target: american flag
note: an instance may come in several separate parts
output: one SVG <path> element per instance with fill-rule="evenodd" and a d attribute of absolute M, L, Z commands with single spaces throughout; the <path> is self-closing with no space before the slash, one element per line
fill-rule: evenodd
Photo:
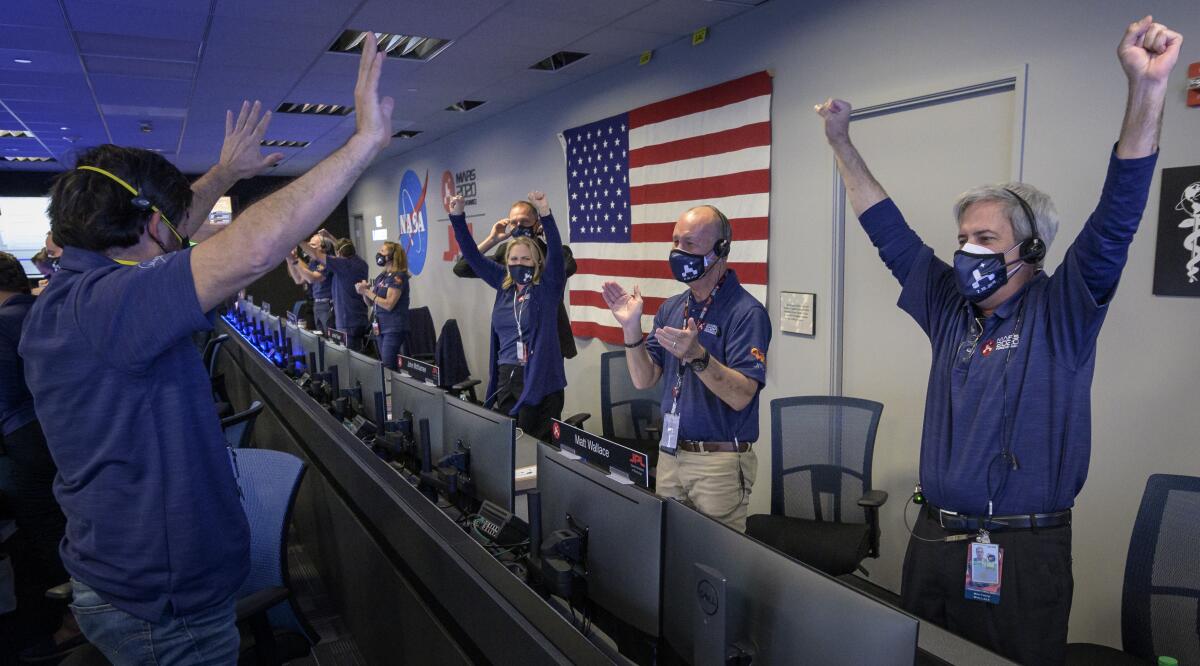
<path fill-rule="evenodd" d="M 766 303 L 770 177 L 770 107 L 772 84 L 769 73 L 759 72 L 565 131 L 570 240 L 579 270 L 570 281 L 569 299 L 573 333 L 579 337 L 596 337 L 613 344 L 622 342 L 621 332 L 602 298 L 602 283 L 612 279 L 630 291 L 638 284 L 645 299 L 643 330 L 651 330 L 653 316 L 666 298 L 682 292 L 686 287 L 672 278 L 668 262 L 675 220 L 689 207 L 712 203 L 730 218 L 734 234 L 730 263 L 745 288 L 761 302 Z"/>

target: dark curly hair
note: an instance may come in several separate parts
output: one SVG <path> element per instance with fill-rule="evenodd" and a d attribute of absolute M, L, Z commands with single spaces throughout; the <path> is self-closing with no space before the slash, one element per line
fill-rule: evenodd
<path fill-rule="evenodd" d="M 20 262 L 15 256 L 9 253 L 0 251 L 0 291 L 30 293 L 30 283 Z"/>
<path fill-rule="evenodd" d="M 136 243 L 154 211 L 141 209 L 133 203 L 134 196 L 118 183 L 102 174 L 87 170 L 71 169 L 56 177 L 51 189 L 51 202 L 48 209 L 54 242 L 61 247 L 72 246 L 99 252 L 132 246 Z M 76 166 L 94 166 L 110 172 L 129 183 L 162 212 L 177 229 L 184 221 L 192 202 L 192 193 L 189 182 L 180 170 L 156 152 L 105 144 L 84 151 L 77 157 Z"/>

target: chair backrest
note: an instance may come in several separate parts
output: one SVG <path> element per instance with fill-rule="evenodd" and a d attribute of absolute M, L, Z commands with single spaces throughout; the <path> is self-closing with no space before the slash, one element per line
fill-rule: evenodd
<path fill-rule="evenodd" d="M 433 356 L 435 353 L 436 335 L 433 320 L 428 306 L 421 307 L 409 309 L 409 334 L 406 344 L 408 356 L 416 358 L 421 355 Z"/>
<path fill-rule="evenodd" d="M 263 409 L 263 404 L 255 400 L 246 410 L 232 415 L 221 420 L 222 429 L 227 443 L 231 448 L 238 449 L 247 447 L 252 439 L 254 424 L 258 416 Z"/>
<path fill-rule="evenodd" d="M 1200 548 L 1200 477 L 1162 474 L 1149 476 L 1133 530 L 1126 562 L 1122 607 L 1122 638 L 1124 651 L 1151 661 L 1162 655 L 1175 657 L 1180 664 L 1200 664 L 1200 568 L 1197 564 L 1197 552 Z"/>
<path fill-rule="evenodd" d="M 289 580 L 287 562 L 287 536 L 293 504 L 307 466 L 300 458 L 287 453 L 266 449 L 244 449 L 235 453 L 239 484 L 242 491 L 242 503 L 250 528 L 250 573 L 236 596 L 240 599 L 268 587 L 287 587 Z M 317 635 L 295 608 L 290 599 L 272 608 L 267 614 L 271 626 L 297 632 L 313 643 Z"/>
<path fill-rule="evenodd" d="M 772 514 L 842 523 L 866 523 L 865 512 L 856 504 L 865 492 L 872 489 L 871 476 L 873 450 L 878 424 L 883 407 L 881 403 L 862 399 L 831 396 L 805 396 L 774 399 L 771 403 L 772 427 Z"/>
<path fill-rule="evenodd" d="M 449 319 L 444 323 L 437 341 L 434 363 L 440 368 L 440 384 L 442 388 L 448 388 L 468 379 L 470 375 L 466 356 L 459 328 L 456 319 Z"/>
<path fill-rule="evenodd" d="M 214 376 L 220 346 L 229 339 L 229 334 L 221 334 L 210 339 L 205 346 L 202 357 L 206 369 L 210 377 Z"/>
<path fill-rule="evenodd" d="M 658 427 L 661 423 L 661 387 L 657 384 L 649 389 L 637 389 L 633 384 L 627 365 L 625 350 L 606 352 L 601 355 L 601 401 L 602 433 L 604 437 L 618 442 L 637 440 L 643 441 L 652 439 L 646 432 L 646 427 Z"/>

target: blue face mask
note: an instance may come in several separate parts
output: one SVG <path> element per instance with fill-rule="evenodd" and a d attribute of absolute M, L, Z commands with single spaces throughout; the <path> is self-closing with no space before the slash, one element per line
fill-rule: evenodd
<path fill-rule="evenodd" d="M 669 256 L 669 261 L 672 272 L 676 280 L 685 283 L 689 283 L 702 277 L 708 269 L 717 260 L 709 261 L 709 257 L 674 249 Z"/>
<path fill-rule="evenodd" d="M 378 267 L 382 267 L 386 266 L 390 258 L 390 257 L 381 253 L 377 253 L 375 256 L 375 261 Z"/>
<path fill-rule="evenodd" d="M 996 253 L 984 247 L 968 243 L 954 254 L 954 267 L 957 289 L 966 298 L 974 304 L 985 300 L 1006 284 L 1009 277 L 1020 269 L 1020 265 L 1012 271 L 1007 270 L 1004 253 Z"/>
<path fill-rule="evenodd" d="M 533 267 L 521 265 L 509 265 L 508 268 L 509 275 L 513 282 L 518 285 L 528 285 L 533 281 L 535 269 Z"/>
<path fill-rule="evenodd" d="M 526 237 L 534 237 L 533 228 L 531 227 L 526 227 L 518 225 L 511 233 L 511 238 Z"/>

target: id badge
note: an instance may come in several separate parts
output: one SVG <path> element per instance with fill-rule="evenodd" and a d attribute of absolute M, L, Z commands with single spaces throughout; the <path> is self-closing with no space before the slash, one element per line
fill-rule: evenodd
<path fill-rule="evenodd" d="M 527 363 L 528 355 L 526 344 L 522 342 L 518 342 L 516 346 L 517 356 L 517 360 L 523 365 Z"/>
<path fill-rule="evenodd" d="M 380 335 L 380 327 L 378 321 L 372 321 L 372 331 L 373 335 L 378 336 Z"/>
<path fill-rule="evenodd" d="M 968 544 L 968 556 L 966 572 L 965 598 L 999 605 L 1001 590 L 1003 555 L 1003 549 L 997 544 L 974 541 Z"/>
<path fill-rule="evenodd" d="M 676 413 L 668 413 L 663 415 L 663 422 L 660 443 L 660 450 L 671 455 L 676 455 L 680 421 L 680 415 Z"/>

